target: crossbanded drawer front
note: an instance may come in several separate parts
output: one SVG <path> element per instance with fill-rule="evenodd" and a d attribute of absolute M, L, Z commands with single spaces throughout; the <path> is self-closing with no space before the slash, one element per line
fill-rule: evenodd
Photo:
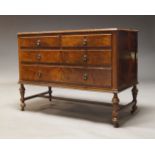
<path fill-rule="evenodd" d="M 62 80 L 61 69 L 62 68 L 54 67 L 39 66 L 33 65 L 21 65 L 20 70 L 20 80 L 25 81 L 36 81 L 51 82 L 51 81 L 58 82 L 56 81 L 60 82 Z"/>
<path fill-rule="evenodd" d="M 19 42 L 20 48 L 58 48 L 60 45 L 60 40 L 59 36 L 34 36 L 32 37 L 21 37 L 19 38 Z"/>
<path fill-rule="evenodd" d="M 40 63 L 58 64 L 62 64 L 62 56 L 60 51 L 53 51 L 55 50 L 49 51 L 27 51 L 23 50 L 25 51 L 20 51 L 19 53 L 20 61 L 24 63 L 24 62 L 28 62 L 35 63 L 35 62 Z"/>
<path fill-rule="evenodd" d="M 85 47 L 90 48 L 111 48 L 112 42 L 112 35 L 110 34 L 93 34 L 89 35 L 65 35 L 61 37 L 61 46 L 65 48 L 69 47 L 72 48 L 87 48 Z"/>
<path fill-rule="evenodd" d="M 61 51 L 57 50 L 39 51 L 41 50 L 36 51 L 24 50 L 22 52 L 22 49 L 19 53 L 20 60 L 22 63 L 27 62 L 33 63 L 37 63 L 56 64 L 61 64 L 83 66 L 89 65 L 87 66 L 111 66 L 111 51 L 105 50 L 95 50 L 91 51 L 79 50 L 63 50 Z"/>
<path fill-rule="evenodd" d="M 111 51 L 105 50 L 93 50 L 89 51 L 79 50 L 65 50 L 67 51 L 62 51 L 63 62 L 64 64 L 77 65 L 82 65 L 86 66 L 84 65 L 93 66 L 111 66 Z"/>
<path fill-rule="evenodd" d="M 111 87 L 111 70 L 110 68 L 104 69 L 92 69 L 94 68 L 89 69 L 77 68 L 65 67 L 61 67 L 49 66 L 51 67 L 45 66 L 35 66 L 25 65 L 21 65 L 20 74 L 20 80 L 25 81 L 31 81 L 50 82 L 67 83 L 69 84 L 82 85 L 98 87 L 102 87 L 109 88 Z"/>
<path fill-rule="evenodd" d="M 111 69 L 96 69 L 90 68 L 92 69 L 73 68 L 65 68 L 62 70 L 63 80 L 63 81 L 67 83 L 80 84 L 88 86 L 102 87 L 109 88 L 111 87 Z"/>

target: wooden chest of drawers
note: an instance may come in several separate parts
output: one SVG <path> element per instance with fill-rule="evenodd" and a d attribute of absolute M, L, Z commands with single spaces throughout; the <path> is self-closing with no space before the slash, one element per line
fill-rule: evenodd
<path fill-rule="evenodd" d="M 116 127 L 118 124 L 118 111 L 121 109 L 119 105 L 118 93 L 123 90 L 132 86 L 133 86 L 132 93 L 133 97 L 132 106 L 132 112 L 136 111 L 137 95 L 137 90 L 136 86 L 137 82 L 137 30 L 121 29 L 114 28 L 112 29 L 105 29 L 83 30 L 60 31 L 44 32 L 18 33 L 18 42 L 19 64 L 19 78 L 21 98 L 21 109 L 24 110 L 25 104 L 25 100 L 35 97 L 39 96 L 48 97 L 51 101 L 52 93 L 51 86 L 59 87 L 63 87 L 79 89 L 90 90 L 103 91 L 110 92 L 114 94 L 112 101 L 112 121 Z M 40 94 L 27 97 L 24 97 L 25 91 L 24 84 L 32 84 L 39 85 L 48 86 L 48 91 Z"/>

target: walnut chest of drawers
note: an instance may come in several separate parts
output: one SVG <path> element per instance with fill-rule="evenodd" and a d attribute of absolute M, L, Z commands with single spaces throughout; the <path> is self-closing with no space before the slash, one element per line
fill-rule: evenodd
<path fill-rule="evenodd" d="M 119 111 L 121 107 L 119 103 L 118 93 L 126 88 L 133 87 L 132 90 L 133 100 L 131 103 L 131 111 L 132 113 L 136 110 L 137 96 L 138 91 L 136 86 L 137 82 L 137 30 L 112 28 L 107 29 L 77 30 L 42 32 L 18 33 L 18 43 L 19 65 L 19 78 L 21 99 L 21 110 L 24 110 L 26 100 L 35 97 L 39 96 L 46 97 L 50 100 L 52 99 L 52 92 L 51 87 L 63 87 L 87 90 L 101 91 L 105 92 L 109 92 L 113 93 L 112 104 L 112 121 L 114 126 L 118 127 L 118 117 Z M 40 94 L 34 95 L 27 97 L 24 96 L 25 92 L 25 84 L 39 85 L 48 86 L 48 91 Z"/>

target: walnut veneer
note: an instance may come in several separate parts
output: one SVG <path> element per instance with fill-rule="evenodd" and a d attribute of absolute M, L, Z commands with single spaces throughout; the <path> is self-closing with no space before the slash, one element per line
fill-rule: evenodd
<path fill-rule="evenodd" d="M 114 94 L 112 101 L 112 121 L 114 126 L 118 127 L 118 116 L 120 108 L 118 93 L 123 90 L 132 86 L 133 101 L 131 102 L 132 108 L 131 112 L 133 113 L 137 107 L 136 105 L 137 101 L 136 97 L 138 91 L 136 86 L 137 82 L 137 30 L 121 29 L 114 28 L 112 29 L 105 29 L 83 30 L 40 32 L 22 33 L 18 33 L 18 42 L 19 64 L 19 82 L 21 85 L 20 89 L 21 97 L 21 109 L 24 110 L 25 104 L 25 100 L 35 97 L 41 96 L 46 97 L 50 100 L 52 99 L 52 92 L 51 87 L 63 87 L 87 90 L 91 90 L 100 91 L 110 92 Z M 39 85 L 48 86 L 48 91 L 40 94 L 34 95 L 28 97 L 24 97 L 25 91 L 24 84 L 32 84 Z"/>

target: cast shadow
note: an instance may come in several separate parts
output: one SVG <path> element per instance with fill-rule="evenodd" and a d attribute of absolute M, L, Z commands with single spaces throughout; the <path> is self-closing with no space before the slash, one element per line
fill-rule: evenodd
<path fill-rule="evenodd" d="M 63 117 L 66 117 L 74 119 L 80 119 L 94 122 L 99 123 L 106 123 L 111 124 L 111 114 L 112 110 L 111 103 L 100 102 L 90 101 L 79 101 L 81 102 L 71 101 L 61 100 L 53 99 L 51 103 L 50 101 L 40 98 L 38 99 L 32 100 L 27 102 L 26 105 L 25 111 L 32 112 L 39 112 L 53 116 L 52 115 Z M 131 119 L 137 115 L 141 115 L 140 112 L 141 110 L 138 109 L 135 113 L 131 115 L 130 113 L 130 109 L 126 109 L 125 111 L 121 112 L 120 113 L 120 125 L 127 125 L 126 122 L 127 122 Z M 142 109 L 143 109 L 143 107 L 139 108 Z"/>

